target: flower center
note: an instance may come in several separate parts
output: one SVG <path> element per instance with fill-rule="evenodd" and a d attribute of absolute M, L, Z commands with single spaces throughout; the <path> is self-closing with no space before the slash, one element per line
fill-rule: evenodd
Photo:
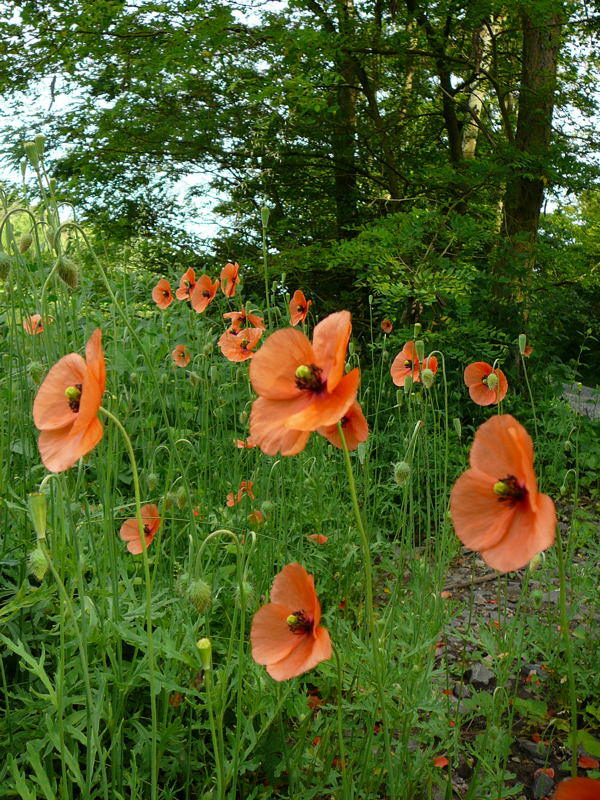
<path fill-rule="evenodd" d="M 144 523 L 143 529 L 145 536 L 149 536 L 151 532 L 150 527 L 147 523 L 145 525 Z"/>
<path fill-rule="evenodd" d="M 203 296 L 203 297 L 207 298 L 210 297 L 210 293 L 206 290 L 204 290 L 202 294 Z"/>
<path fill-rule="evenodd" d="M 311 633 L 314 625 L 313 621 L 307 618 L 303 610 L 299 610 L 294 612 L 287 617 L 286 622 L 289 628 L 292 633 Z"/>
<path fill-rule="evenodd" d="M 167 290 L 163 290 L 163 295 L 166 299 L 167 298 L 170 296 L 170 292 Z"/>
<path fill-rule="evenodd" d="M 516 503 L 523 501 L 527 495 L 527 490 L 524 486 L 520 484 L 515 476 L 510 475 L 494 483 L 493 490 L 498 497 L 498 502 L 508 502 L 513 508 Z"/>
<path fill-rule="evenodd" d="M 497 388 L 499 381 L 497 375 L 494 373 L 490 373 L 490 374 L 482 378 L 482 383 L 486 385 L 491 391 Z"/>
<path fill-rule="evenodd" d="M 412 369 L 413 364 L 412 360 L 405 360 L 404 363 L 404 367 L 410 369 Z"/>
<path fill-rule="evenodd" d="M 76 384 L 76 385 L 67 387 L 65 390 L 65 396 L 68 401 L 69 408 L 75 413 L 79 412 L 80 405 L 80 401 L 82 389 L 82 384 Z"/>
<path fill-rule="evenodd" d="M 306 390 L 318 393 L 324 391 L 325 385 L 321 378 L 322 369 L 313 364 L 309 365 L 301 365 L 295 370 L 296 385 L 299 389 Z"/>

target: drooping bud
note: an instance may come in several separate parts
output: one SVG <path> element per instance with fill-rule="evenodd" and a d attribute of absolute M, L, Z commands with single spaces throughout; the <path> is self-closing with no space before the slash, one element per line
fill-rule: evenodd
<path fill-rule="evenodd" d="M 421 363 L 424 359 L 424 340 L 416 340 L 415 343 L 415 350 L 418 358 Z"/>
<path fill-rule="evenodd" d="M 23 182 L 25 179 L 26 172 L 27 166 L 27 160 L 23 158 L 20 162 L 20 166 L 21 178 Z"/>
<path fill-rule="evenodd" d="M 235 589 L 235 602 L 237 607 L 241 608 L 242 591 L 243 591 L 245 607 L 250 608 L 254 605 L 256 598 L 256 593 L 252 584 L 247 581 L 243 581 L 242 586 L 237 585 Z"/>
<path fill-rule="evenodd" d="M 519 353 L 524 356 L 526 347 L 527 342 L 527 338 L 525 334 L 520 334 L 518 338 Z"/>
<path fill-rule="evenodd" d="M 45 576 L 48 569 L 48 562 L 44 551 L 38 546 L 28 554 L 28 571 L 35 576 L 36 579 L 41 582 Z"/>
<path fill-rule="evenodd" d="M 31 361 L 27 366 L 27 371 L 29 375 L 35 384 L 39 384 L 42 378 L 46 371 L 46 367 L 42 363 L 38 361 Z"/>
<path fill-rule="evenodd" d="M 72 260 L 62 254 L 57 260 L 57 272 L 62 281 L 73 290 L 77 289 L 79 281 L 79 270 L 76 264 Z"/>
<path fill-rule="evenodd" d="M 461 422 L 459 418 L 453 418 L 453 425 L 458 438 L 461 439 L 462 435 L 462 427 Z"/>
<path fill-rule="evenodd" d="M 176 496 L 176 503 L 177 507 L 181 510 L 187 506 L 188 500 L 188 494 L 187 490 L 185 486 L 181 486 L 177 489 Z"/>
<path fill-rule="evenodd" d="M 409 477 L 411 472 L 411 468 L 409 463 L 405 461 L 401 461 L 394 465 L 394 479 L 396 483 L 400 486 L 404 484 Z"/>
<path fill-rule="evenodd" d="M 47 496 L 41 492 L 35 492 L 28 495 L 28 501 L 29 511 L 33 526 L 37 536 L 38 540 L 43 540 L 46 536 L 47 512 Z"/>
<path fill-rule="evenodd" d="M 261 206 L 261 219 L 263 228 L 267 228 L 270 214 L 270 210 L 267 206 L 263 206 L 262 208 Z"/>
<path fill-rule="evenodd" d="M 47 227 L 44 232 L 46 240 L 51 249 L 55 249 L 55 232 L 51 227 Z"/>
<path fill-rule="evenodd" d="M 211 669 L 212 663 L 212 646 L 209 638 L 202 638 L 197 642 L 196 646 L 199 652 L 203 669 L 207 671 Z"/>
<path fill-rule="evenodd" d="M 487 377 L 486 382 L 487 386 L 490 390 L 494 390 L 498 387 L 499 381 L 498 376 L 492 372 Z"/>
<path fill-rule="evenodd" d="M 32 164 L 36 167 L 39 165 L 39 155 L 37 145 L 35 141 L 26 141 L 23 146 L 25 154 Z"/>
<path fill-rule="evenodd" d="M 212 340 L 208 340 L 210 341 L 206 342 L 202 349 L 202 354 L 206 356 L 210 356 L 214 351 L 214 343 Z"/>
<path fill-rule="evenodd" d="M 434 384 L 435 376 L 432 370 L 427 368 L 422 371 L 421 379 L 423 384 L 426 389 L 430 389 Z"/>
<path fill-rule="evenodd" d="M 45 136 L 42 134 L 38 134 L 34 137 L 34 141 L 39 156 L 42 157 L 44 152 L 45 140 Z"/>
<path fill-rule="evenodd" d="M 297 379 L 303 380 L 307 380 L 313 377 L 313 373 L 309 366 L 305 365 L 301 365 L 296 368 L 295 375 Z"/>
<path fill-rule="evenodd" d="M 529 564 L 529 570 L 532 572 L 537 570 L 540 566 L 543 560 L 543 554 L 538 552 L 532 559 Z"/>
<path fill-rule="evenodd" d="M 5 253 L 0 253 L 0 280 L 6 280 L 9 274 L 12 264 L 12 258 Z"/>
<path fill-rule="evenodd" d="M 266 516 L 267 516 L 272 513 L 275 509 L 275 505 L 272 501 L 268 500 L 263 501 L 263 502 L 261 506 L 262 510 Z"/>
<path fill-rule="evenodd" d="M 147 474 L 147 484 L 150 491 L 153 492 L 158 486 L 160 479 L 158 474 L 152 472 Z"/>
<path fill-rule="evenodd" d="M 199 613 L 204 613 L 211 604 L 212 596 L 211 590 L 207 583 L 201 579 L 197 579 L 190 582 L 185 594 L 187 599 Z"/>
<path fill-rule="evenodd" d="M 19 253 L 23 254 L 29 250 L 33 242 L 33 237 L 30 233 L 26 233 L 21 236 L 19 243 Z"/>

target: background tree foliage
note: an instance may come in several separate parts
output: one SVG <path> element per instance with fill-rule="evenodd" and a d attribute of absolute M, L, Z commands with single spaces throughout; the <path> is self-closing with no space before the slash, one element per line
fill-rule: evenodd
<path fill-rule="evenodd" d="M 16 164 L 22 156 L 22 140 L 42 129 L 47 135 L 61 192 L 83 208 L 105 239 L 115 242 L 152 240 L 166 259 L 204 262 L 209 254 L 220 260 L 233 257 L 250 267 L 259 261 L 261 204 L 270 206 L 269 236 L 274 268 L 312 288 L 323 304 L 340 302 L 340 290 L 359 318 L 366 316 L 369 293 L 383 312 L 407 323 L 420 319 L 440 325 L 478 319 L 510 338 L 525 324 L 567 353 L 598 310 L 597 245 L 584 229 L 597 226 L 597 93 L 599 9 L 596 3 L 555 0 L 294 0 L 272 4 L 183 0 L 122 2 L 118 0 L 23 0 L 3 4 L 1 92 L 21 118 L 21 130 L 4 129 L 6 154 Z M 217 189 L 224 229 L 212 242 L 199 245 L 180 233 L 193 211 L 172 190 L 184 178 L 198 195 Z M 585 190 L 585 201 L 558 215 L 541 215 L 547 197 L 580 198 Z M 543 311 L 565 304 L 573 316 L 548 330 Z"/>

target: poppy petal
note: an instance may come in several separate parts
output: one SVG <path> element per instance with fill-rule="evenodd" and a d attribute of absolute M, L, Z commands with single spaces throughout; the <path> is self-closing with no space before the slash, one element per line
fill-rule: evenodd
<path fill-rule="evenodd" d="M 252 645 L 252 657 L 259 664 L 266 665 L 270 663 L 279 661 L 287 656 L 300 642 L 300 636 L 292 632 L 286 620 L 290 613 L 289 608 L 272 602 L 260 608 L 254 616 L 251 628 L 250 636 Z"/>
<path fill-rule="evenodd" d="M 554 800 L 600 800 L 600 781 L 594 779 L 583 777 L 565 779 L 561 782 L 557 788 L 554 796 Z"/>
<path fill-rule="evenodd" d="M 61 472 L 70 468 L 83 456 L 92 450 L 103 437 L 103 427 L 96 416 L 87 427 L 78 434 L 73 435 L 72 426 L 66 426 L 60 429 L 52 430 L 43 430 L 39 436 L 38 445 L 43 464 L 51 472 Z"/>
<path fill-rule="evenodd" d="M 328 631 L 323 628 L 318 628 L 315 632 L 315 636 L 306 636 L 302 638 L 298 646 L 291 650 L 289 654 L 281 660 L 275 663 L 270 663 L 267 667 L 268 674 L 277 681 L 287 680 L 304 673 L 313 668 L 322 661 L 331 658 L 332 652 L 330 637 Z"/>
<path fill-rule="evenodd" d="M 33 406 L 33 418 L 35 426 L 40 430 L 49 430 L 62 428 L 75 422 L 76 415 L 69 406 L 65 393 L 68 387 L 84 384 L 87 376 L 86 362 L 80 354 L 71 353 L 61 358 L 57 363 L 52 366 L 37 393 Z"/>
<path fill-rule="evenodd" d="M 491 373 L 492 369 L 490 365 L 485 362 L 474 362 L 465 368 L 463 377 L 465 385 L 469 387 L 475 384 L 481 383 L 483 379 Z"/>
<path fill-rule="evenodd" d="M 469 461 L 472 467 L 495 477 L 496 481 L 511 475 L 523 480 L 527 477 L 524 473 L 526 464 L 533 464 L 534 453 L 532 439 L 520 423 L 510 414 L 491 417 L 478 428 L 471 450 Z"/>
<path fill-rule="evenodd" d="M 469 469 L 458 478 L 451 492 L 450 509 L 456 534 L 463 544 L 473 550 L 479 551 L 485 548 L 489 548 L 501 541 L 514 517 L 515 509 L 501 502 L 493 490 L 496 479 L 476 469 Z"/>
<path fill-rule="evenodd" d="M 271 602 L 283 606 L 294 611 L 304 611 L 310 618 L 314 619 L 316 595 L 313 576 L 307 573 L 303 566 L 295 561 L 285 566 L 274 580 L 271 592 Z"/>
<path fill-rule="evenodd" d="M 312 402 L 304 409 L 287 419 L 287 426 L 294 429 L 312 431 L 322 426 L 335 424 L 339 421 L 354 402 L 360 381 L 360 370 L 355 368 L 337 383 L 334 390 L 330 393 L 325 392 L 312 396 Z"/>
<path fill-rule="evenodd" d="M 327 381 L 327 391 L 331 393 L 343 377 L 347 349 L 351 333 L 351 314 L 347 311 L 340 311 L 330 315 L 316 325 L 313 334 L 313 347 L 317 362 L 323 371 L 322 378 Z"/>
<path fill-rule="evenodd" d="M 286 400 L 298 396 L 301 391 L 296 384 L 295 370 L 302 365 L 310 365 L 315 363 L 315 354 L 307 337 L 300 331 L 290 328 L 277 331 L 270 336 L 252 360 L 249 372 L 250 378 L 254 391 L 262 397 L 271 400 Z"/>

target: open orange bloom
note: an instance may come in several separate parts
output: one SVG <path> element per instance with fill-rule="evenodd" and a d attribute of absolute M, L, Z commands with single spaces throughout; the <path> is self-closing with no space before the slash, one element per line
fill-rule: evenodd
<path fill-rule="evenodd" d="M 391 321 L 392 320 L 385 318 L 381 323 L 381 328 L 385 334 L 387 334 L 391 333 L 393 329 L 393 325 Z"/>
<path fill-rule="evenodd" d="M 49 371 L 38 391 L 33 406 L 33 417 L 35 426 L 42 431 L 38 441 L 38 445 L 43 463 L 50 472 L 62 472 L 73 466 L 79 458 L 91 451 L 103 437 L 103 428 L 97 416 L 105 386 L 105 363 L 101 342 L 102 330 L 96 329 L 86 344 L 86 359 L 77 353 L 70 353 L 59 360 Z"/>
<path fill-rule="evenodd" d="M 349 450 L 355 450 L 360 442 L 364 442 L 368 437 L 369 431 L 367 423 L 359 403 L 356 400 L 340 420 L 347 446 Z M 323 435 L 331 443 L 338 448 L 343 449 L 342 443 L 337 424 L 323 427 L 317 429 L 319 434 Z"/>
<path fill-rule="evenodd" d="M 230 329 L 239 330 L 243 329 L 245 327 L 253 327 L 265 329 L 264 319 L 255 315 L 249 313 L 245 311 L 244 306 L 242 306 L 241 311 L 224 313 L 223 317 L 230 320 Z"/>
<path fill-rule="evenodd" d="M 474 362 L 465 368 L 464 375 L 464 383 L 468 388 L 471 399 L 477 404 L 481 406 L 486 406 L 495 404 L 503 400 L 507 392 L 508 384 L 504 373 L 499 369 L 493 369 L 492 366 L 484 362 Z"/>
<path fill-rule="evenodd" d="M 275 577 L 271 592 L 271 602 L 260 609 L 254 616 L 251 629 L 252 657 L 259 664 L 266 665 L 268 674 L 277 681 L 283 681 L 304 673 L 332 655 L 331 641 L 327 630 L 319 626 L 321 615 L 320 605 L 315 591 L 313 578 L 299 563 L 290 563 Z"/>
<path fill-rule="evenodd" d="M 183 345 L 177 345 L 172 352 L 172 358 L 176 366 L 184 368 L 189 364 L 190 360 L 190 355 L 189 351 L 187 347 Z"/>
<path fill-rule="evenodd" d="M 43 321 L 40 314 L 35 314 L 23 319 L 23 328 L 28 334 L 33 335 L 41 334 L 44 330 L 44 326 L 53 321 L 52 317 L 46 317 Z"/>
<path fill-rule="evenodd" d="M 228 262 L 221 272 L 220 278 L 221 280 L 221 287 L 223 292 L 227 298 L 232 298 L 235 294 L 237 285 L 239 284 L 239 264 Z"/>
<path fill-rule="evenodd" d="M 176 297 L 180 300 L 188 300 L 190 299 L 194 289 L 196 281 L 194 268 L 189 268 L 181 278 L 179 287 L 176 291 Z"/>
<path fill-rule="evenodd" d="M 213 301 L 220 284 L 217 278 L 213 283 L 209 275 L 205 274 L 198 279 L 190 296 L 191 306 L 197 313 L 201 313 L 205 311 L 209 304 Z"/>
<path fill-rule="evenodd" d="M 253 388 L 259 396 L 253 403 L 250 424 L 251 441 L 269 455 L 292 455 L 301 451 L 306 445 L 310 432 L 322 427 L 336 424 L 345 414 L 354 402 L 360 379 L 358 367 L 344 375 L 346 353 L 351 331 L 351 314 L 345 310 L 328 316 L 315 327 L 312 345 L 302 332 L 291 328 L 277 331 L 270 336 L 252 360 L 249 372 Z"/>
<path fill-rule="evenodd" d="M 510 415 L 493 416 L 480 426 L 475 436 L 470 455 L 470 468 L 459 477 L 451 492 L 450 510 L 457 537 L 469 548 L 477 551 L 488 565 L 501 572 L 517 570 L 528 564 L 534 556 L 550 547 L 555 539 L 556 514 L 552 498 L 537 492 L 537 481 L 533 466 L 533 444 L 531 438 L 521 424 Z"/>
<path fill-rule="evenodd" d="M 253 481 L 241 481 L 236 497 L 232 492 L 227 495 L 226 504 L 229 507 L 233 507 L 236 503 L 240 503 L 244 494 L 247 494 L 250 499 L 254 501 L 255 497 L 253 490 Z"/>
<path fill-rule="evenodd" d="M 304 322 L 307 316 L 309 308 L 312 303 L 312 300 L 307 301 L 302 291 L 300 290 L 296 290 L 289 304 L 289 309 L 292 326 L 297 326 L 299 323 Z"/>
<path fill-rule="evenodd" d="M 246 328 L 242 330 L 230 328 L 221 335 L 218 344 L 223 354 L 228 360 L 236 362 L 241 362 L 252 358 L 255 354 L 254 349 L 257 345 L 263 333 L 263 329 L 259 328 Z"/>
<path fill-rule="evenodd" d="M 174 299 L 170 284 L 166 279 L 161 279 L 153 289 L 152 294 L 152 298 L 159 308 L 163 310 L 169 307 Z"/>
<path fill-rule="evenodd" d="M 153 504 L 141 506 L 141 512 L 146 548 L 149 547 L 160 527 L 161 521 L 157 506 Z M 127 542 L 127 550 L 133 554 L 142 554 L 142 544 L 137 519 L 134 517 L 126 520 L 121 526 L 119 535 L 123 541 Z"/>
<path fill-rule="evenodd" d="M 402 350 L 395 358 L 391 366 L 390 371 L 393 382 L 396 386 L 403 386 L 405 381 L 408 376 L 412 376 L 413 382 L 420 382 L 420 370 L 421 366 L 418 358 L 414 341 L 409 341 L 404 346 Z M 434 356 L 428 356 L 423 363 L 423 369 L 429 369 L 435 374 L 438 368 L 438 359 Z"/>
<path fill-rule="evenodd" d="M 554 800 L 600 800 L 600 780 L 583 777 L 571 778 L 562 781 L 558 786 L 554 795 Z"/>

